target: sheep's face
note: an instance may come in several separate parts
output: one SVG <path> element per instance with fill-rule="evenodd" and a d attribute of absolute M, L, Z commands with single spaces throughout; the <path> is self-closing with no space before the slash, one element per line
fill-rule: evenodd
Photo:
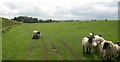
<path fill-rule="evenodd" d="M 37 32 L 37 34 L 40 34 L 40 32 Z"/>
<path fill-rule="evenodd" d="M 120 47 L 120 42 L 118 42 L 117 43 Z"/>
<path fill-rule="evenodd" d="M 90 37 L 93 37 L 94 39 L 94 33 L 90 33 Z"/>
<path fill-rule="evenodd" d="M 92 33 L 89 33 L 90 37 L 91 36 L 95 33 L 90 32 Z"/>
<path fill-rule="evenodd" d="M 96 42 L 93 42 L 93 46 L 94 48 L 98 45 L 97 44 Z"/>
<path fill-rule="evenodd" d="M 105 42 L 103 46 L 103 50 L 108 48 L 110 44 L 107 42 Z"/>
<path fill-rule="evenodd" d="M 93 39 L 94 38 L 88 37 L 89 40 L 87 40 L 91 43 L 92 43 Z"/>

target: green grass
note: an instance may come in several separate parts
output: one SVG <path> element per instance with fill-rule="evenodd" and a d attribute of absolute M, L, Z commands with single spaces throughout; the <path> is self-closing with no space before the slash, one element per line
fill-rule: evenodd
<path fill-rule="evenodd" d="M 0 61 L 2 61 L 2 44 L 1 35 L 0 38 Z"/>
<path fill-rule="evenodd" d="M 14 21 L 16 20 L 12 20 L 5 18 L 1 18 L 0 16 L 0 28 L 3 28 L 1 29 L 3 30 L 0 29 L 1 33 L 0 31 L 0 35 L 2 33 L 4 33 L 10 30 L 12 26 L 18 25 L 22 24 L 22 22 Z"/>
<path fill-rule="evenodd" d="M 2 59 L 2 22 L 0 18 L 0 62 Z"/>
<path fill-rule="evenodd" d="M 82 51 L 81 40 L 84 36 L 88 36 L 90 32 L 93 32 L 97 34 L 102 34 L 102 35 L 105 39 L 113 41 L 113 42 L 118 41 L 118 22 L 116 21 L 94 21 L 90 22 L 80 22 L 82 23 L 76 22 L 68 22 L 50 23 L 32 24 L 25 24 L 17 26 L 11 28 L 8 32 L 4 33 L 3 38 L 3 43 L 2 41 L 3 47 L 3 55 L 2 59 L 5 60 L 47 60 L 45 59 L 52 60 L 79 60 L 77 59 L 86 60 L 100 60 L 102 59 L 98 56 L 94 54 L 86 55 L 82 54 Z M 41 39 L 37 40 L 34 42 L 32 52 L 30 53 L 31 57 L 27 56 L 28 53 L 32 42 L 31 36 L 32 38 L 32 31 L 34 30 L 39 30 L 42 34 L 44 40 Z M 55 48 L 56 47 L 59 51 L 58 53 L 54 52 L 53 51 L 53 43 Z M 45 50 L 44 46 L 47 46 L 47 53 L 47 58 L 45 58 L 45 54 L 46 52 L 43 50 Z M 73 52 L 71 50 L 72 48 Z M 63 44 L 64 43 L 66 44 Z"/>

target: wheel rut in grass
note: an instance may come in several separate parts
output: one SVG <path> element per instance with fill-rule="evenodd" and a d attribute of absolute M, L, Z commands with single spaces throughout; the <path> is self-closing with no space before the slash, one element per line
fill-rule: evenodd
<path fill-rule="evenodd" d="M 44 55 L 44 59 L 47 60 L 48 60 L 48 47 L 45 42 L 43 38 L 41 38 L 41 43 L 43 44 L 43 48 L 44 52 L 43 50 Z"/>
<path fill-rule="evenodd" d="M 46 34 L 46 38 L 51 46 L 53 51 L 55 54 L 59 59 L 60 60 L 64 60 L 64 59 L 59 52 L 58 48 L 56 47 L 54 43 L 52 43 L 50 37 L 49 38 Z"/>
<path fill-rule="evenodd" d="M 28 60 L 32 59 L 32 52 L 35 48 L 34 45 L 35 47 L 35 42 L 37 42 L 37 40 L 40 40 L 38 39 L 36 40 L 32 40 L 31 44 L 30 45 L 28 50 L 27 57 Z M 41 41 L 40 42 L 42 43 L 43 47 L 44 59 L 47 60 L 48 60 L 48 47 L 45 43 L 43 38 L 40 38 Z"/>
<path fill-rule="evenodd" d="M 29 47 L 31 48 L 28 49 L 27 58 L 29 60 L 30 60 L 32 56 L 32 52 L 34 48 L 34 45 L 37 40 L 32 40 L 32 41 Z"/>
<path fill-rule="evenodd" d="M 69 50 L 74 59 L 80 60 L 78 59 L 80 59 L 78 54 L 70 47 L 67 43 L 63 42 L 63 40 L 56 37 L 56 39 L 60 40 L 60 42 L 63 46 Z"/>

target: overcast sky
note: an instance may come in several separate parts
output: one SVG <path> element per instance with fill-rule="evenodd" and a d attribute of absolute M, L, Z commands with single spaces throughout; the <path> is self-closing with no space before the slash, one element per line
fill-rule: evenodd
<path fill-rule="evenodd" d="M 111 19 L 118 19 L 118 1 L 120 0 L 0 0 L 0 17 L 13 18 L 16 16 L 29 16 L 36 17 L 40 19 L 55 19 L 60 20 L 73 19 L 77 20 L 76 19 L 84 20 L 93 19 L 106 19 L 104 18 Z"/>

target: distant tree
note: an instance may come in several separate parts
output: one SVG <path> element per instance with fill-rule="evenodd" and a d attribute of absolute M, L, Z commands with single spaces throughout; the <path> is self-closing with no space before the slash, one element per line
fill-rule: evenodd
<path fill-rule="evenodd" d="M 96 19 L 95 20 L 96 22 Z"/>
<path fill-rule="evenodd" d="M 52 22 L 52 19 L 48 19 L 47 21 L 46 19 L 46 23 L 48 23 Z"/>
<path fill-rule="evenodd" d="M 92 21 L 94 21 L 93 18 Z"/>
<path fill-rule="evenodd" d="M 107 19 L 104 20 L 107 21 Z"/>
<path fill-rule="evenodd" d="M 44 20 L 40 19 L 39 18 L 38 23 L 42 23 L 43 21 Z"/>
<path fill-rule="evenodd" d="M 20 17 L 15 17 L 11 20 L 21 21 L 19 22 L 28 23 L 38 23 L 38 19 L 36 18 L 34 18 L 26 16 L 18 16 Z"/>

